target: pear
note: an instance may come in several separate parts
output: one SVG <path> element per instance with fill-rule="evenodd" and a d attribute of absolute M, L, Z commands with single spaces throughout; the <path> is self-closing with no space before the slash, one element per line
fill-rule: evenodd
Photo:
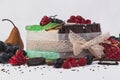
<path fill-rule="evenodd" d="M 13 28 L 9 36 L 5 41 L 5 43 L 11 43 L 11 44 L 19 46 L 20 49 L 23 49 L 24 47 L 23 41 L 22 41 L 19 30 L 18 29 L 12 21 L 8 19 L 2 19 L 2 21 L 7 21 L 11 22 L 14 27 Z"/>

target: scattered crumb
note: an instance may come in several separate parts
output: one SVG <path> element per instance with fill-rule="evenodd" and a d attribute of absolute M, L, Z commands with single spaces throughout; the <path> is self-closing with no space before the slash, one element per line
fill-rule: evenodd
<path fill-rule="evenodd" d="M 31 70 L 28 71 L 31 72 Z"/>
<path fill-rule="evenodd" d="M 5 71 L 5 69 L 1 69 L 1 71 Z"/>
<path fill-rule="evenodd" d="M 71 71 L 76 71 L 76 69 L 72 69 Z"/>
<path fill-rule="evenodd" d="M 101 78 L 104 79 L 104 76 Z"/>
<path fill-rule="evenodd" d="M 23 74 L 25 72 L 20 72 Z"/>
<path fill-rule="evenodd" d="M 45 68 L 47 67 L 42 67 Z"/>
<path fill-rule="evenodd" d="M 43 75 L 44 75 L 44 73 L 40 74 Z"/>
<path fill-rule="evenodd" d="M 106 67 L 103 69 L 108 69 Z"/>
<path fill-rule="evenodd" d="M 62 71 L 59 72 L 62 73 Z"/>
<path fill-rule="evenodd" d="M 22 68 L 20 66 L 17 68 Z"/>
<path fill-rule="evenodd" d="M 39 68 L 38 66 L 37 68 Z"/>

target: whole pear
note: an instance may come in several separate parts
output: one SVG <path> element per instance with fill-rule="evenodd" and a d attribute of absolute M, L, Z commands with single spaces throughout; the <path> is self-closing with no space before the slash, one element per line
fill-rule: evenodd
<path fill-rule="evenodd" d="M 13 28 L 9 36 L 5 41 L 5 43 L 11 43 L 11 44 L 19 46 L 20 49 L 24 49 L 24 45 L 20 35 L 20 33 L 18 29 L 12 21 L 8 19 L 2 19 L 2 21 L 8 21 L 12 23 L 14 27 Z"/>

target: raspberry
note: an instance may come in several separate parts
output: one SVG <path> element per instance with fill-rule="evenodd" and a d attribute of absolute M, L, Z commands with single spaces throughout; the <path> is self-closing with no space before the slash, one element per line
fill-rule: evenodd
<path fill-rule="evenodd" d="M 76 19 L 81 20 L 84 18 L 82 17 L 78 15 L 77 14 Z"/>
<path fill-rule="evenodd" d="M 85 66 L 87 64 L 87 60 L 84 58 L 79 58 L 78 61 L 79 66 Z"/>
<path fill-rule="evenodd" d="M 73 15 L 69 17 L 71 18 L 69 19 L 74 20 L 75 18 L 75 16 Z"/>
<path fill-rule="evenodd" d="M 77 19 L 73 20 L 76 22 L 74 23 L 81 23 L 81 20 Z"/>
<path fill-rule="evenodd" d="M 49 23 L 50 22 L 51 22 L 50 18 L 46 16 L 44 16 L 40 22 L 40 25 L 44 26 L 45 25 Z"/>
<path fill-rule="evenodd" d="M 112 37 L 111 37 L 107 40 L 111 42 L 110 44 L 104 43 L 106 44 L 102 43 L 102 45 L 105 49 L 104 50 L 105 54 L 105 58 L 110 59 L 114 59 L 119 61 L 120 59 L 120 55 L 119 57 L 120 53 L 120 49 L 119 46 L 120 42 L 119 42 Z"/>
<path fill-rule="evenodd" d="M 86 24 L 85 21 L 84 17 L 81 21 L 82 24 Z"/>
<path fill-rule="evenodd" d="M 86 20 L 85 21 L 86 24 L 91 24 L 91 20 L 88 19 Z"/>
<path fill-rule="evenodd" d="M 72 61 L 70 62 L 72 67 L 77 67 L 78 65 L 76 61 Z"/>
<path fill-rule="evenodd" d="M 74 57 L 68 57 L 66 60 L 66 62 L 69 62 L 70 66 L 73 67 L 77 67 L 78 64 L 77 63 Z"/>
<path fill-rule="evenodd" d="M 71 67 L 70 62 L 65 61 L 62 65 L 62 68 L 66 69 L 70 69 Z"/>
<path fill-rule="evenodd" d="M 117 42 L 115 39 L 111 38 L 107 39 L 110 41 L 111 41 L 112 44 L 118 43 Z"/>
<path fill-rule="evenodd" d="M 23 51 L 21 50 L 17 50 L 16 54 L 9 59 L 8 63 L 10 63 L 10 64 L 15 66 L 16 65 L 20 65 L 25 64 L 27 59 L 26 56 L 23 55 Z"/>
<path fill-rule="evenodd" d="M 71 57 L 69 57 L 65 60 L 68 62 L 75 61 L 75 58 Z"/>
<path fill-rule="evenodd" d="M 120 48 L 120 42 L 117 46 Z"/>
<path fill-rule="evenodd" d="M 75 21 L 71 19 L 68 19 L 67 22 L 69 23 L 73 23 Z"/>
<path fill-rule="evenodd" d="M 44 26 L 45 25 L 48 23 L 44 22 L 40 22 L 40 25 Z"/>

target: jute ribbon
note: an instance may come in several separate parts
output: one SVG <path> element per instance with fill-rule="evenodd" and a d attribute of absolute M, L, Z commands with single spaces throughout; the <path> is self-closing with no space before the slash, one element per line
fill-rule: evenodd
<path fill-rule="evenodd" d="M 75 56 L 79 55 L 82 51 L 84 49 L 88 49 L 91 53 L 91 54 L 97 58 L 102 58 L 102 57 L 104 54 L 103 50 L 105 49 L 100 45 L 98 44 L 102 42 L 103 42 L 109 38 L 110 36 L 110 34 L 108 33 L 103 34 L 98 36 L 99 37 L 96 37 L 91 40 L 87 41 L 83 38 L 76 34 L 71 31 L 70 30 L 69 39 L 70 41 L 73 45 L 73 52 Z"/>

